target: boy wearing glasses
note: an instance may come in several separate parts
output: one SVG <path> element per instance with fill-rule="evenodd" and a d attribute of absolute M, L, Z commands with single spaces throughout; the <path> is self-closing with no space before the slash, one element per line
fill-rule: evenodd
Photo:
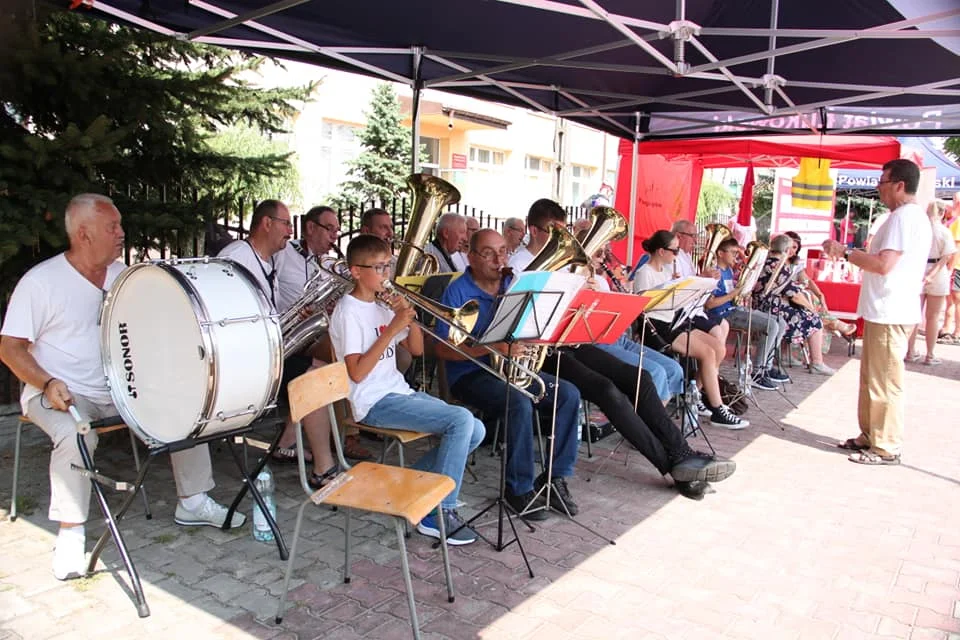
<path fill-rule="evenodd" d="M 736 299 L 743 294 L 740 286 L 734 284 L 733 269 L 740 251 L 739 245 L 736 239 L 728 238 L 719 243 L 716 255 L 719 277 L 718 285 L 709 299 L 705 302 L 704 306 L 710 318 L 725 318 L 732 327 L 745 331 L 750 327 L 755 338 L 759 340 L 754 358 L 752 387 L 765 390 L 776 390 L 781 382 L 789 381 L 789 377 L 771 364 L 774 352 L 781 340 L 786 327 L 786 321 L 759 310 L 749 310 L 736 304 Z"/>
<path fill-rule="evenodd" d="M 476 541 L 476 533 L 464 525 L 456 509 L 466 458 L 481 442 L 485 434 L 484 425 L 465 408 L 449 405 L 439 399 L 410 388 L 396 366 L 396 349 L 400 344 L 417 357 L 423 353 L 423 335 L 418 325 L 414 324 L 415 311 L 405 299 L 394 295 L 388 308 L 377 298 L 384 293 L 383 283 L 390 278 L 391 251 L 388 244 L 376 236 L 360 234 L 349 243 L 346 257 L 355 286 L 352 292 L 341 299 L 332 314 L 329 331 L 336 359 L 345 363 L 350 379 L 350 403 L 355 420 L 377 427 L 412 430 L 440 436 L 439 445 L 422 456 L 412 468 L 447 475 L 455 481 L 456 487 L 441 503 L 442 514 L 431 513 L 418 524 L 417 529 L 421 534 L 439 538 L 438 516 L 443 518 L 450 545 L 465 545 Z"/>

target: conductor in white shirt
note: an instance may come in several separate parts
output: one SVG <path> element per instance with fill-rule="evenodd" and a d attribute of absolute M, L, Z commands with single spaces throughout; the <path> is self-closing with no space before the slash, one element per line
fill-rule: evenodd
<path fill-rule="evenodd" d="M 21 400 L 23 413 L 52 439 L 53 447 L 49 468 L 51 492 L 49 519 L 60 522 L 53 562 L 54 576 L 62 581 L 85 574 L 85 523 L 89 514 L 91 485 L 71 465 L 84 466 L 76 440 L 76 424 L 66 411 L 73 404 L 83 416 L 96 420 L 117 415 L 104 377 L 100 346 L 99 316 L 104 295 L 125 267 L 118 260 L 125 245 L 120 213 L 109 198 L 96 194 L 75 195 L 66 208 L 65 223 L 70 249 L 33 267 L 19 281 L 12 296 L 0 334 L 0 358 L 25 385 Z M 214 485 L 208 447 L 204 445 L 170 454 L 179 499 L 175 512 L 175 521 L 182 525 L 222 526 L 228 510 L 206 494 Z M 97 434 L 92 431 L 84 437 L 91 454 L 97 447 Z M 235 512 L 230 526 L 241 526 L 247 518 Z"/>
<path fill-rule="evenodd" d="M 918 300 L 922 291 L 924 274 L 932 240 L 932 228 L 925 213 L 915 200 L 921 174 L 917 165 L 907 159 L 896 159 L 885 163 L 878 186 L 879 198 L 891 212 L 870 243 L 867 251 L 849 250 L 841 243 L 831 240 L 824 242 L 826 252 L 835 257 L 843 256 L 864 272 L 857 313 L 864 319 L 863 348 L 861 357 L 858 414 L 860 434 L 838 445 L 853 452 L 849 458 L 853 462 L 872 465 L 894 465 L 900 463 L 904 429 L 903 376 L 908 336 L 921 317 Z"/>

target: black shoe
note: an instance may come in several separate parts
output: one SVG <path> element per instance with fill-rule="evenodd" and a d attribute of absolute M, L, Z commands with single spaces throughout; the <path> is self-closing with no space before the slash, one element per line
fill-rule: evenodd
<path fill-rule="evenodd" d="M 774 367 L 766 372 L 767 378 L 773 381 L 782 383 L 787 382 L 791 382 L 791 378 L 782 370 L 776 367 Z"/>
<path fill-rule="evenodd" d="M 728 406 L 722 405 L 713 410 L 710 422 L 714 426 L 720 427 L 732 430 L 739 430 L 748 427 L 750 422 L 734 414 Z"/>
<path fill-rule="evenodd" d="M 708 492 L 709 486 L 708 482 L 694 480 L 689 482 L 681 481 L 675 481 L 675 487 L 682 496 L 697 501 L 703 500 L 704 496 Z"/>
<path fill-rule="evenodd" d="M 537 509 L 521 515 L 523 519 L 531 521 L 542 521 L 547 519 L 548 515 L 545 509 L 541 508 L 545 505 L 544 499 L 539 495 L 534 502 L 535 491 L 531 491 L 521 495 L 515 495 L 508 488 L 504 495 L 505 500 L 517 515 L 521 514 L 526 508 Z"/>
<path fill-rule="evenodd" d="M 551 482 L 550 501 L 550 507 L 555 510 L 561 513 L 568 513 L 572 516 L 577 514 L 579 510 L 570 493 L 565 478 L 559 477 L 554 477 Z M 544 486 L 545 477 L 542 473 L 535 481 L 535 490 L 538 491 Z"/>
<path fill-rule="evenodd" d="M 751 384 L 754 388 L 765 390 L 776 390 L 779 388 L 778 384 L 771 379 L 765 372 L 760 372 L 753 376 Z"/>
<path fill-rule="evenodd" d="M 340 472 L 341 470 L 338 463 L 334 463 L 333 466 L 322 474 L 317 474 L 311 471 L 307 478 L 308 485 L 316 491 L 322 488 L 332 481 Z"/>
<path fill-rule="evenodd" d="M 683 482 L 702 481 L 719 482 L 731 476 L 736 471 L 736 463 L 722 458 L 708 458 L 692 453 L 672 467 L 670 473 L 676 483 Z"/>

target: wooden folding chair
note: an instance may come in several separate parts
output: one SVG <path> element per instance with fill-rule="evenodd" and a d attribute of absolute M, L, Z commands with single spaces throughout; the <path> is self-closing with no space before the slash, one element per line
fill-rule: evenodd
<path fill-rule="evenodd" d="M 18 420 L 15 436 L 15 444 L 11 495 L 10 520 L 15 521 L 18 515 L 16 502 L 18 493 L 19 469 L 21 446 L 22 430 L 25 425 L 34 424 L 25 416 L 21 415 Z M 136 472 L 140 472 L 140 461 L 136 438 L 134 431 L 129 431 Z M 98 435 L 128 428 L 124 424 L 94 428 Z M 144 505 L 146 519 L 152 519 L 152 515 L 144 486 L 140 487 Z"/>
<path fill-rule="evenodd" d="M 435 508 L 439 511 L 441 502 L 456 486 L 449 476 L 374 463 L 362 462 L 351 468 L 346 462 L 339 436 L 337 419 L 332 404 L 349 396 L 349 387 L 346 366 L 342 363 L 336 363 L 307 372 L 289 383 L 288 388 L 291 419 L 295 421 L 299 472 L 302 486 L 307 496 L 298 510 L 293 540 L 276 618 L 277 624 L 281 623 L 289 584 L 295 562 L 305 508 L 311 504 L 326 504 L 342 508 L 345 518 L 344 583 L 350 583 L 351 510 L 356 510 L 390 516 L 394 519 L 414 639 L 420 639 L 420 634 L 405 542 L 405 524 L 415 525 Z M 344 472 L 335 479 L 336 487 L 331 491 L 325 488 L 315 492 L 308 486 L 301 420 L 305 415 L 326 406 L 329 411 L 337 455 Z M 441 547 L 449 602 L 455 601 L 443 517 L 438 517 Z"/>

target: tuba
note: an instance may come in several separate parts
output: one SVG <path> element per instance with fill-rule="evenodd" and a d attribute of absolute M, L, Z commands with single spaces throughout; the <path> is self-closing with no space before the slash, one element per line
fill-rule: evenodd
<path fill-rule="evenodd" d="M 437 220 L 446 206 L 460 202 L 460 192 L 451 184 L 437 177 L 426 174 L 412 174 L 406 181 L 413 194 L 406 232 L 401 242 L 393 278 L 406 276 L 431 275 L 439 270 L 437 259 L 426 253 L 423 249 Z"/>
<path fill-rule="evenodd" d="M 591 261 L 583 247 L 569 231 L 561 225 L 556 225 L 551 228 L 549 240 L 536 255 L 524 271 L 556 271 L 569 267 L 580 267 L 589 265 Z M 524 389 L 534 380 L 529 372 L 540 372 L 550 347 L 541 345 L 524 345 L 524 353 L 513 358 L 520 366 L 515 365 L 497 354 L 491 354 L 491 366 L 501 372 L 503 377 L 519 388 Z"/>
<path fill-rule="evenodd" d="M 717 264 L 716 253 L 720 243 L 726 239 L 732 237 L 732 233 L 729 228 L 722 224 L 716 223 L 711 223 L 706 226 L 706 230 L 708 234 L 708 240 L 705 248 L 704 255 L 700 268 L 701 273 L 707 270 L 716 269 Z"/>

